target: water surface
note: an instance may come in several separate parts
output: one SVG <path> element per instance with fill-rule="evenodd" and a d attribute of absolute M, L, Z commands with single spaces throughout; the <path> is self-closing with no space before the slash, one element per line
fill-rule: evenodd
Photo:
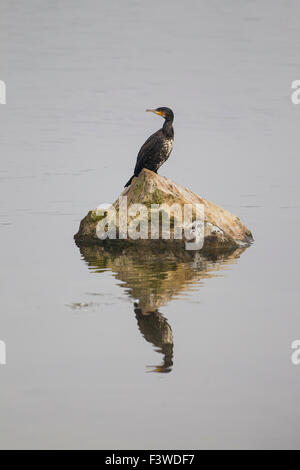
<path fill-rule="evenodd" d="M 7 365 L 0 368 L 0 448 L 299 448 L 300 418 L 299 406 L 300 368 L 291 364 L 291 342 L 300 337 L 298 236 L 300 228 L 299 151 L 298 141 L 300 108 L 290 103 L 291 82 L 299 78 L 299 6 L 297 1 L 210 1 L 166 2 L 126 1 L 67 0 L 63 2 L 3 0 L 0 9 L 0 79 L 7 83 L 7 105 L 0 105 L 0 238 L 1 311 L 0 338 L 7 344 Z M 116 253 L 77 248 L 72 238 L 87 210 L 116 199 L 131 174 L 138 149 L 147 137 L 161 125 L 160 118 L 143 111 L 158 106 L 171 106 L 175 113 L 175 143 L 172 155 L 160 173 L 232 211 L 252 230 L 256 243 L 244 252 L 210 260 L 196 253 L 190 258 L 176 254 Z"/>

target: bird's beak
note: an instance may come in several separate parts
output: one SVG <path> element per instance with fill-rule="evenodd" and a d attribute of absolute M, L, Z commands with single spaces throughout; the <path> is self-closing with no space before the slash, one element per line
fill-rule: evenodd
<path fill-rule="evenodd" d="M 152 112 L 158 115 L 163 116 L 161 112 L 154 109 L 146 109 L 146 112 Z"/>

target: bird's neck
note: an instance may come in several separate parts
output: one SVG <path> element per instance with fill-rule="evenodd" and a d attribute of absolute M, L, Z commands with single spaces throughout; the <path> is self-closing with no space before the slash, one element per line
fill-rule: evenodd
<path fill-rule="evenodd" d="M 168 137 L 173 138 L 174 134 L 173 125 L 172 126 L 173 122 L 170 120 L 166 120 L 164 123 L 162 130 L 163 130 L 164 134 Z"/>

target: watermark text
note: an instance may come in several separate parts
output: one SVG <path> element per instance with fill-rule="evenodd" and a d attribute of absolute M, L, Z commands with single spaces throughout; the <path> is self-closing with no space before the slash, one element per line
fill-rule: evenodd
<path fill-rule="evenodd" d="M 0 365 L 6 365 L 6 345 L 4 341 L 0 340 Z"/>
<path fill-rule="evenodd" d="M 300 80 L 293 80 L 291 88 L 295 91 L 293 91 L 291 96 L 291 100 L 294 105 L 299 105 L 300 103 Z"/>
<path fill-rule="evenodd" d="M 300 365 L 300 340 L 294 340 L 291 345 L 292 349 L 294 350 L 291 356 L 291 360 L 293 365 Z"/>
<path fill-rule="evenodd" d="M 2 80 L 0 80 L 0 104 L 6 104 L 6 85 L 4 81 Z"/>
<path fill-rule="evenodd" d="M 119 196 L 118 207 L 111 206 L 107 209 L 100 205 L 96 211 L 96 217 L 98 220 L 96 228 L 97 237 L 102 240 L 108 239 L 129 239 L 133 240 L 144 239 L 156 239 L 173 240 L 185 239 L 185 250 L 199 250 L 203 247 L 204 241 L 204 205 L 199 203 L 182 205 L 175 203 L 171 205 L 166 203 L 158 204 L 147 204 L 136 203 L 128 205 L 127 196 Z"/>

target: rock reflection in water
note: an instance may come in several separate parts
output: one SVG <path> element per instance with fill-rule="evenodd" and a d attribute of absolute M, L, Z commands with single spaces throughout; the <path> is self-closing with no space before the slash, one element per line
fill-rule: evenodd
<path fill-rule="evenodd" d="M 171 372 L 173 364 L 173 352 L 174 346 L 172 329 L 167 320 L 159 310 L 173 299 L 186 294 L 190 291 L 198 289 L 203 279 L 217 276 L 218 272 L 237 261 L 245 248 L 232 251 L 225 254 L 204 255 L 200 252 L 185 251 L 181 246 L 174 243 L 171 247 L 159 243 L 148 248 L 116 244 L 85 246 L 80 246 L 80 251 L 91 270 L 100 273 L 110 269 L 116 279 L 123 282 L 119 285 L 126 290 L 128 296 L 134 300 L 134 311 L 137 321 L 138 327 L 144 338 L 154 346 L 156 351 L 163 354 L 163 363 L 158 366 L 149 366 L 152 371 L 162 373 Z"/>

